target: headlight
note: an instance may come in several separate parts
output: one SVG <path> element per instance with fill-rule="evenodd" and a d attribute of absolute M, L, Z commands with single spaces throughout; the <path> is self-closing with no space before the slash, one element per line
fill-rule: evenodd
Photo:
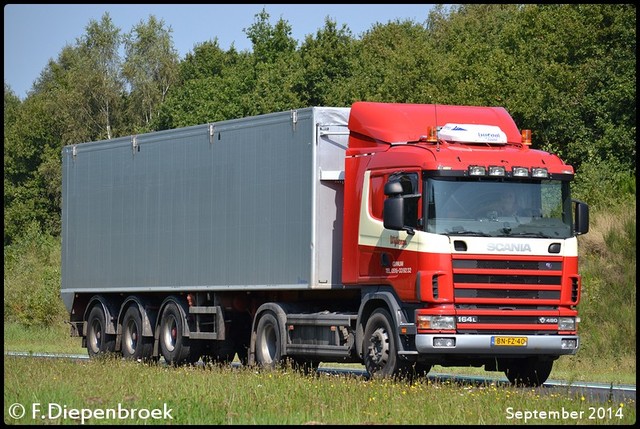
<path fill-rule="evenodd" d="M 440 316 L 418 315 L 417 318 L 417 325 L 418 329 L 445 330 L 455 330 L 456 328 L 455 318 L 452 316 Z"/>
<path fill-rule="evenodd" d="M 561 331 L 574 331 L 576 330 L 577 322 L 575 318 L 571 317 L 560 317 L 558 321 L 558 330 Z"/>

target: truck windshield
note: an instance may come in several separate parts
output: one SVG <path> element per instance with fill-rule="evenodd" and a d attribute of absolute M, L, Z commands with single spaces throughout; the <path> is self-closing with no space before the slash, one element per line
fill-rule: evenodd
<path fill-rule="evenodd" d="M 572 207 L 568 181 L 549 180 L 507 181 L 482 180 L 466 178 L 426 178 L 424 184 L 425 198 L 426 230 L 431 233 L 466 236 L 501 236 L 555 238 L 567 238 L 572 236 Z"/>

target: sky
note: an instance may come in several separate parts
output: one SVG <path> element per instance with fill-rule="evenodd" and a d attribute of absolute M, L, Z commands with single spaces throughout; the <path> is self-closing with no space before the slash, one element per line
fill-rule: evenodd
<path fill-rule="evenodd" d="M 244 31 L 257 21 L 255 17 L 264 8 L 269 15 L 269 21 L 273 26 L 281 18 L 291 25 L 291 36 L 301 44 L 307 35 L 315 35 L 324 25 L 326 16 L 336 22 L 338 28 L 345 24 L 356 39 L 378 23 L 383 24 L 397 20 L 411 20 L 420 24 L 425 22 L 434 4 L 249 4 L 18 4 L 4 4 L 4 82 L 23 100 L 50 60 L 57 61 L 58 56 L 66 45 L 75 46 L 78 38 L 86 36 L 86 28 L 91 20 L 100 21 L 104 13 L 108 12 L 115 26 L 124 34 L 130 32 L 134 25 L 147 21 L 151 14 L 171 28 L 174 46 L 182 60 L 196 45 L 217 38 L 220 47 L 227 51 L 233 44 L 238 51 L 251 50 L 251 44 Z"/>

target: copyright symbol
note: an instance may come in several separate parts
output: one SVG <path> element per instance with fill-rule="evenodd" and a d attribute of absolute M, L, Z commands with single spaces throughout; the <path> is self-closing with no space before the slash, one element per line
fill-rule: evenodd
<path fill-rule="evenodd" d="M 22 404 L 18 403 L 13 403 L 9 408 L 8 413 L 9 411 L 9 416 L 14 419 L 20 419 L 24 416 L 26 412 L 25 408 Z"/>

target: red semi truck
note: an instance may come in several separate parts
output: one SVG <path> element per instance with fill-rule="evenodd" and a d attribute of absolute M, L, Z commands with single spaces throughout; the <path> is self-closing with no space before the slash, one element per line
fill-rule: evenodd
<path fill-rule="evenodd" d="M 505 108 L 422 104 L 355 102 L 350 108 L 314 107 L 63 147 L 62 264 L 62 297 L 70 313 L 71 335 L 81 336 L 90 356 L 116 352 L 129 359 L 164 360 L 171 364 L 193 363 L 201 359 L 229 362 L 237 358 L 244 364 L 274 367 L 287 361 L 308 371 L 322 362 L 362 363 L 372 377 L 412 376 L 428 373 L 432 365 L 484 367 L 487 371 L 503 371 L 512 383 L 536 386 L 546 382 L 556 358 L 577 353 L 581 278 L 578 272 L 577 236 L 588 231 L 588 205 L 570 198 L 574 169 L 552 154 L 531 148 L 531 132 L 519 129 Z"/>

